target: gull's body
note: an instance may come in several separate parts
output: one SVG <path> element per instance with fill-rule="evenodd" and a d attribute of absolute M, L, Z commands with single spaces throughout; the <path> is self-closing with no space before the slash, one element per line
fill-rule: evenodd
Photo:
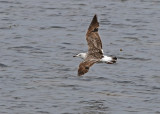
<path fill-rule="evenodd" d="M 103 54 L 102 43 L 100 37 L 98 33 L 98 30 L 99 24 L 97 20 L 97 16 L 95 15 L 93 18 L 91 23 L 86 34 L 86 38 L 88 45 L 88 52 L 86 53 L 80 53 L 74 56 L 75 57 L 79 57 L 83 59 L 83 60 L 80 64 L 79 66 L 78 73 L 79 76 L 83 75 L 88 72 L 90 67 L 95 63 L 104 63 L 111 64 L 116 63 L 117 59 L 116 57 L 111 57 L 104 55 Z"/>
<path fill-rule="evenodd" d="M 98 62 L 99 63 L 104 63 L 111 64 L 115 62 L 114 60 L 113 62 L 113 58 L 115 57 L 111 57 L 104 55 L 103 56 Z M 77 55 L 73 57 L 78 57 L 84 60 L 87 58 L 87 53 L 80 53 Z"/>

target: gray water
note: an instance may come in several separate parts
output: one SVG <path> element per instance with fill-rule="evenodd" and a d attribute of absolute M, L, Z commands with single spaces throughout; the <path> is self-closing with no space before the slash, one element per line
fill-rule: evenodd
<path fill-rule="evenodd" d="M 0 114 L 160 114 L 160 29 L 160 0 L 93 0 L 91 1 L 83 0 L 19 0 L 2 0 L 0 3 Z M 104 54 L 116 56 L 118 57 L 118 62 L 112 65 L 104 64 L 96 64 L 91 68 L 89 72 L 82 77 L 78 77 L 77 74 L 78 65 L 82 60 L 78 58 L 73 58 L 72 56 L 80 52 L 87 52 L 87 44 L 85 38 L 85 34 L 94 14 L 98 14 L 98 19 L 100 23 L 99 33 L 103 44 Z"/>

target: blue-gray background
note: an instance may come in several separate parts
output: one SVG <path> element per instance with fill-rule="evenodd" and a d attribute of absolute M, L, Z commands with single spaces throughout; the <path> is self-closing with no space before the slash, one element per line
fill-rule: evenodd
<path fill-rule="evenodd" d="M 80 0 L 4 0 L 0 2 L 0 114 L 59 114 L 63 113 L 74 114 L 129 114 L 160 114 L 160 27 L 160 0 Z M 86 31 L 95 13 L 97 14 L 100 24 L 99 32 L 102 40 L 104 53 L 108 55 L 114 55 L 118 57 L 118 63 L 113 65 L 103 64 L 95 64 L 85 76 L 81 77 L 77 77 L 77 69 L 79 64 L 82 60 L 78 58 L 73 58 L 72 56 L 80 52 L 87 52 L 87 44 L 85 38 Z"/>

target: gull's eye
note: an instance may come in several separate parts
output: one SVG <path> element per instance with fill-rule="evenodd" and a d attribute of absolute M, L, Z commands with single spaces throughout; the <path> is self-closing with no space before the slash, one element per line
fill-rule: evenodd
<path fill-rule="evenodd" d="M 96 28 L 91 32 L 98 32 L 98 28 Z"/>

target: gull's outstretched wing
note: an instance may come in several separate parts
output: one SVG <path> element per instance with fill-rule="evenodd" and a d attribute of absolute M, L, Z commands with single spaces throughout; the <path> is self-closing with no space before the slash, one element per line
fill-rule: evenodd
<path fill-rule="evenodd" d="M 95 60 L 88 60 L 81 62 L 79 66 L 78 72 L 78 76 L 84 75 L 84 74 L 88 72 L 90 67 L 95 63 L 98 61 Z"/>
<path fill-rule="evenodd" d="M 80 63 L 78 71 L 78 76 L 84 75 L 84 74 L 88 72 L 90 67 L 95 63 L 98 62 L 102 57 L 103 59 L 102 44 L 100 37 L 98 33 L 98 30 L 99 24 L 97 20 L 97 16 L 95 15 L 93 18 L 91 23 L 86 34 L 86 38 L 88 45 L 88 50 L 87 57 L 84 61 Z"/>
<path fill-rule="evenodd" d="M 102 47 L 102 43 L 99 35 L 98 32 L 99 23 L 98 22 L 96 14 L 93 18 L 91 23 L 86 34 L 86 38 L 88 45 L 88 55 L 91 55 L 95 57 L 93 58 L 100 59 L 103 57 Z"/>

